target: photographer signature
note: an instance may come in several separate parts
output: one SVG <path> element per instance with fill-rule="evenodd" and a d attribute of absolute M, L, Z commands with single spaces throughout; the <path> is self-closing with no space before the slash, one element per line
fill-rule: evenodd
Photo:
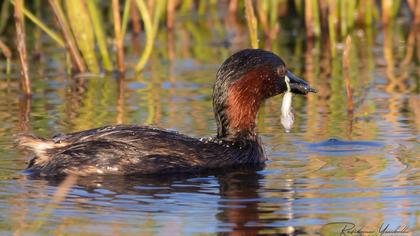
<path fill-rule="evenodd" d="M 363 226 L 359 227 L 355 223 L 349 222 L 333 222 L 326 224 L 326 226 L 330 226 L 334 225 L 339 227 L 339 231 L 337 232 L 339 236 L 356 235 L 378 235 L 382 236 L 391 235 L 395 236 L 400 235 L 408 234 L 409 232 L 409 228 L 405 225 L 400 225 L 395 227 L 391 227 L 391 226 L 392 225 L 383 223 L 378 229 L 367 229 Z"/>

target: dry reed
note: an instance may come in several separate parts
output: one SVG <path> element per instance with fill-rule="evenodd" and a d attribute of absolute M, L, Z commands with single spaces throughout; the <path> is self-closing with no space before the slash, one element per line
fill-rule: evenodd
<path fill-rule="evenodd" d="M 229 10 L 229 14 L 231 15 L 235 15 L 237 11 L 238 5 L 238 0 L 230 0 L 228 8 Z"/>
<path fill-rule="evenodd" d="M 349 75 L 350 69 L 350 59 L 349 59 L 351 47 L 351 37 L 348 35 L 346 38 L 343 54 L 343 63 L 342 61 L 343 69 L 343 76 L 345 84 L 346 92 L 347 95 L 348 109 L 349 112 L 352 112 L 354 107 L 353 103 L 352 92 L 351 88 Z"/>
<path fill-rule="evenodd" d="M 338 20 L 338 13 L 336 4 L 337 4 L 335 0 L 329 0 L 328 3 L 328 12 L 329 10 L 328 19 L 328 30 L 330 43 L 331 53 L 334 58 L 336 55 L 336 51 L 337 37 L 336 32 Z"/>
<path fill-rule="evenodd" d="M 130 13 L 132 26 L 132 30 L 135 35 L 139 34 L 141 30 L 141 27 L 139 13 L 136 8 L 132 7 L 130 9 Z M 131 4 L 133 5 L 135 4 L 135 0 L 130 0 Z"/>
<path fill-rule="evenodd" d="M 28 72 L 27 56 L 25 28 L 23 14 L 23 0 L 16 0 L 14 13 L 16 28 L 16 42 L 17 50 L 19 55 L 19 59 L 21 67 L 22 80 L 21 82 L 23 91 L 26 95 L 30 95 L 31 93 L 31 85 Z"/>
<path fill-rule="evenodd" d="M 125 69 L 124 58 L 124 54 L 123 41 L 121 27 L 121 19 L 120 14 L 119 1 L 117 0 L 112 0 L 112 12 L 114 23 L 115 40 L 117 51 L 117 58 L 118 70 L 120 73 L 124 73 Z"/>
<path fill-rule="evenodd" d="M 409 0 L 409 5 L 411 1 L 412 3 L 410 4 L 414 7 L 411 7 L 414 17 L 413 21 L 416 26 L 419 26 L 420 24 L 420 0 L 411 0 L 410 2 Z"/>
<path fill-rule="evenodd" d="M 169 30 L 173 30 L 174 26 L 175 10 L 176 4 L 176 0 L 168 0 L 167 7 L 167 17 L 166 21 L 167 29 Z"/>

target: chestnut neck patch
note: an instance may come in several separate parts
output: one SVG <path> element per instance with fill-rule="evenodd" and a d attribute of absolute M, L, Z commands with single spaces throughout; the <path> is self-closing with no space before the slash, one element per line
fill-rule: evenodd
<path fill-rule="evenodd" d="M 262 102 L 266 99 L 277 94 L 276 79 L 278 79 L 273 70 L 268 66 L 261 66 L 248 72 L 229 86 L 226 104 L 226 112 L 228 120 L 228 125 L 227 129 L 230 136 L 237 137 L 247 136 L 252 137 L 256 136 L 255 130 L 256 124 L 256 116 Z"/>

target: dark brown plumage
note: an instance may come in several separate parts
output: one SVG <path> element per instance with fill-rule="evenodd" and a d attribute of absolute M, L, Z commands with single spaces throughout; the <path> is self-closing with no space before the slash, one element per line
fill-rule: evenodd
<path fill-rule="evenodd" d="M 288 76 L 291 82 L 292 92 L 305 94 L 313 89 L 304 81 L 296 77 L 287 70 L 283 61 L 273 53 L 256 49 L 245 49 L 233 55 L 225 61 L 217 73 L 213 94 L 213 106 L 218 129 L 217 137 L 198 139 L 162 129 L 146 126 L 124 125 L 113 125 L 85 131 L 56 136 L 51 139 L 44 139 L 29 135 L 21 135 L 17 140 L 18 146 L 35 151 L 35 157 L 30 161 L 28 169 L 35 174 L 50 176 L 69 174 L 85 175 L 100 174 L 117 174 L 121 175 L 144 174 L 156 174 L 182 172 L 194 172 L 212 169 L 245 165 L 262 165 L 266 159 L 255 129 L 255 119 L 261 102 L 268 98 L 287 91 L 285 76 Z"/>

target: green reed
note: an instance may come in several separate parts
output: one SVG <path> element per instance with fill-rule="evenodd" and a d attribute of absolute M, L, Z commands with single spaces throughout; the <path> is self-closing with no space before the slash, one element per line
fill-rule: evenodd
<path fill-rule="evenodd" d="M 81 52 L 86 63 L 89 71 L 95 73 L 99 73 L 99 68 L 95 51 L 94 34 L 92 30 L 93 26 L 91 22 L 89 13 L 87 9 L 83 0 L 65 0 L 64 2 L 66 7 L 70 25 L 78 47 Z"/>
<path fill-rule="evenodd" d="M 153 45 L 154 36 L 153 29 L 152 20 L 149 12 L 143 0 L 135 0 L 136 3 L 142 17 L 144 23 L 144 27 L 146 32 L 146 41 L 145 48 L 135 68 L 136 71 L 141 71 L 144 67 L 147 62 L 148 57 L 149 58 L 152 51 Z"/>
<path fill-rule="evenodd" d="M 98 5 L 98 1 L 92 0 L 88 0 L 90 1 L 86 1 L 86 2 L 92 22 L 96 40 L 98 45 L 99 51 L 101 55 L 102 60 L 104 69 L 108 71 L 112 71 L 113 67 L 111 59 L 109 55 L 108 49 L 106 41 L 105 28 L 104 30 L 103 18 L 99 9 Z"/>
<path fill-rule="evenodd" d="M 63 36 L 66 41 L 66 48 L 67 48 L 78 71 L 79 72 L 86 72 L 87 68 L 85 63 L 76 44 L 75 39 L 73 35 L 66 17 L 62 8 L 61 3 L 59 0 L 49 0 L 49 3 L 54 14 L 56 18 L 62 32 Z"/>
<path fill-rule="evenodd" d="M 404 5 L 402 0 L 383 0 L 379 2 L 372 0 L 319 0 L 313 1 L 293 0 L 293 6 L 284 0 L 269 0 L 265 1 L 247 0 L 233 0 L 226 2 L 214 0 L 208 1 L 202 0 L 198 1 L 188 0 L 183 1 L 165 0 L 161 1 L 151 0 L 130 0 L 118 1 L 118 15 L 122 15 L 121 22 L 115 23 L 115 19 L 111 20 L 114 24 L 114 31 L 107 29 L 109 25 L 106 20 L 112 11 L 111 3 L 94 0 L 49 0 L 50 8 L 44 10 L 42 17 L 33 14 L 30 1 L 27 8 L 23 7 L 23 13 L 35 26 L 39 28 L 61 47 L 66 48 L 71 56 L 74 72 L 89 72 L 98 73 L 102 70 L 111 71 L 118 67 L 122 73 L 124 69 L 124 52 L 128 47 L 126 38 L 130 33 L 137 34 L 141 28 L 145 36 L 140 38 L 138 60 L 135 64 L 127 64 L 127 68 L 138 72 L 144 69 L 153 53 L 157 53 L 155 46 L 156 35 L 160 29 L 171 30 L 176 27 L 175 22 L 178 15 L 188 15 L 196 11 L 199 17 L 208 17 L 213 18 L 212 14 L 228 9 L 226 13 L 229 17 L 238 18 L 240 23 L 246 20 L 250 39 L 249 47 L 260 48 L 258 36 L 261 31 L 265 34 L 261 39 L 261 44 L 270 47 L 278 47 L 271 44 L 274 39 L 280 37 L 284 19 L 292 17 L 300 18 L 300 24 L 306 28 L 306 38 L 315 41 L 326 39 L 329 41 L 330 51 L 333 57 L 337 57 L 337 45 L 344 42 L 345 37 L 357 27 L 370 32 L 377 23 L 388 24 L 397 18 L 402 7 L 407 5 L 413 17 L 413 22 L 420 24 L 420 1 L 410 0 Z M 13 20 L 10 5 L 14 5 L 14 0 L 2 2 L 0 12 L 0 32 L 6 32 L 8 27 L 7 21 Z M 55 16 L 58 24 L 45 24 L 41 18 L 47 18 L 49 14 Z M 118 53 L 112 55 L 109 51 L 113 46 Z M 217 34 L 226 29 L 226 27 L 219 27 Z M 166 28 L 158 27 L 166 24 Z M 6 44 L 11 44 L 3 39 Z"/>
<path fill-rule="evenodd" d="M 123 39 L 125 35 L 127 30 L 127 27 L 129 19 L 129 14 L 131 9 L 131 5 L 132 1 L 130 0 L 126 0 L 124 4 L 122 22 L 121 31 L 121 35 Z"/>
<path fill-rule="evenodd" d="M 8 18 L 10 17 L 10 2 L 8 1 L 3 1 L 2 5 L 1 3 L 0 16 L 0 33 L 4 31 L 4 30 L 7 25 Z"/>
<path fill-rule="evenodd" d="M 10 75 L 11 60 L 12 56 L 11 50 L 9 48 L 1 39 L 0 42 L 0 50 L 2 53 L 6 58 L 6 75 Z"/>
<path fill-rule="evenodd" d="M 251 0 L 245 0 L 245 12 L 248 28 L 251 41 L 251 44 L 252 48 L 258 48 L 258 36 L 257 19 L 254 13 L 254 9 L 253 4 Z"/>

